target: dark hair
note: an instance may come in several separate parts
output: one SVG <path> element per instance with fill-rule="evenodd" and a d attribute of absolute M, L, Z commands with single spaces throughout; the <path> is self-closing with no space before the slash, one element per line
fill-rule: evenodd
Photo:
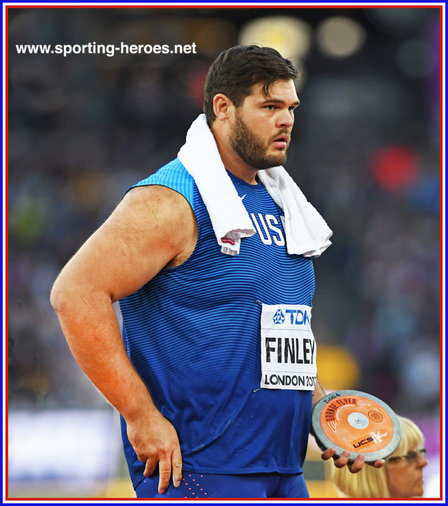
<path fill-rule="evenodd" d="M 279 52 L 272 48 L 253 45 L 236 46 L 221 52 L 211 65 L 207 74 L 204 89 L 204 102 L 203 109 L 210 127 L 216 117 L 213 108 L 213 100 L 216 94 L 223 93 L 232 101 L 235 106 L 239 107 L 250 93 L 252 85 L 263 83 L 263 93 L 269 97 L 269 89 L 272 83 L 278 80 L 297 79 L 298 72 L 291 61 L 282 57 Z"/>

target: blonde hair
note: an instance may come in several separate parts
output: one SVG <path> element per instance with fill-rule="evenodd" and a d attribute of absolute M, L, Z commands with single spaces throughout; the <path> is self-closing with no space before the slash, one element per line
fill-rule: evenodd
<path fill-rule="evenodd" d="M 352 474 L 347 467 L 337 468 L 332 465 L 331 468 L 332 479 L 341 496 L 353 498 L 389 498 L 390 495 L 387 484 L 387 467 L 386 465 L 379 469 L 369 465 L 364 465 L 360 472 Z M 402 433 L 400 444 L 395 452 L 391 456 L 399 456 L 407 454 L 409 450 L 415 449 L 423 444 L 424 440 L 423 434 L 416 424 L 409 419 L 404 417 L 398 416 Z"/>

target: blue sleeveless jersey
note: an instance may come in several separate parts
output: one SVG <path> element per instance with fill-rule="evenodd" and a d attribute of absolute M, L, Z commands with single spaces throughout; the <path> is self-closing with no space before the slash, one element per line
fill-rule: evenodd
<path fill-rule="evenodd" d="M 208 213 L 193 179 L 179 161 L 175 159 L 135 186 L 164 185 L 184 195 L 194 211 L 198 225 L 198 240 L 192 255 L 181 265 L 163 270 L 141 289 L 120 301 L 123 323 L 123 337 L 130 359 L 148 387 L 158 409 L 176 427 L 182 451 L 184 470 L 216 474 L 233 474 L 271 472 L 300 473 L 305 456 L 309 432 L 312 392 L 292 390 L 269 390 L 260 388 L 261 370 L 260 320 L 261 304 L 295 304 L 311 306 L 314 289 L 314 272 L 312 259 L 287 254 L 281 218 L 282 211 L 274 202 L 262 184 L 251 185 L 229 174 L 257 230 L 253 237 L 242 239 L 239 256 L 223 255 L 214 234 Z M 134 487 L 143 477 L 144 465 L 138 459 L 126 436 L 126 425 L 122 418 L 122 431 L 125 453 Z"/>

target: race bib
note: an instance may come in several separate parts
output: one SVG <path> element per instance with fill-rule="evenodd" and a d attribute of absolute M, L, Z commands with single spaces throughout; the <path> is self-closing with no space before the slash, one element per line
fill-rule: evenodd
<path fill-rule="evenodd" d="M 262 369 L 261 388 L 272 389 L 314 390 L 317 372 L 316 363 L 316 344 L 311 328 L 311 307 L 304 305 L 270 305 L 262 304 L 261 325 L 261 363 Z"/>

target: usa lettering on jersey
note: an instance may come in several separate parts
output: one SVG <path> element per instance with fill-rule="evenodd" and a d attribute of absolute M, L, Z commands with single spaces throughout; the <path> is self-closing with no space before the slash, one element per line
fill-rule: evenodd
<path fill-rule="evenodd" d="M 250 216 L 256 230 L 263 244 L 270 245 L 285 246 L 286 242 L 283 230 L 283 223 L 284 217 L 281 215 L 281 224 L 275 215 L 271 214 L 253 213 L 251 211 Z"/>

